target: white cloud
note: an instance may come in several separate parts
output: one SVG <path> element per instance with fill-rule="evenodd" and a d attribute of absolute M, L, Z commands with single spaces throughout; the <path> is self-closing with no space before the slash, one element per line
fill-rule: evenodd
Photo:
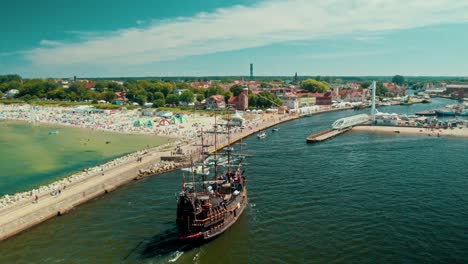
<path fill-rule="evenodd" d="M 41 40 L 40 43 L 41 46 L 58 46 L 63 44 L 62 42 L 49 40 Z"/>
<path fill-rule="evenodd" d="M 323 53 L 317 53 L 307 54 L 301 55 L 302 57 L 310 59 L 333 59 L 337 58 L 354 57 L 361 57 L 377 55 L 382 54 L 387 52 L 385 51 L 380 51 L 374 50 L 376 51 L 357 51 L 343 52 Z"/>
<path fill-rule="evenodd" d="M 154 23 L 144 28 L 131 28 L 99 33 L 92 32 L 75 43 L 68 43 L 41 41 L 42 46 L 27 52 L 25 57 L 37 65 L 128 65 L 141 65 L 154 62 L 174 59 L 182 57 L 263 46 L 284 41 L 307 40 L 336 36 L 353 34 L 362 39 L 368 35 L 445 23 L 460 23 L 468 21 L 468 2 L 455 0 L 350 0 L 346 2 L 339 0 L 268 0 L 254 6 L 235 6 L 228 8 L 219 9 L 211 13 L 200 13 L 195 16 L 162 21 Z"/>

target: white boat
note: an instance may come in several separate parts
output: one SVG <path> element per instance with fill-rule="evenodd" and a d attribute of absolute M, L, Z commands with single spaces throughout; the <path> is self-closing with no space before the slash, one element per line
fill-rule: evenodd
<path fill-rule="evenodd" d="M 266 138 L 266 133 L 263 131 L 257 134 L 257 138 L 260 139 Z"/>
<path fill-rule="evenodd" d="M 209 175 L 209 169 L 205 167 L 204 169 L 203 166 L 194 166 L 192 167 L 182 168 L 181 170 L 186 172 L 193 173 L 197 175 Z"/>
<path fill-rule="evenodd" d="M 279 131 L 279 128 L 274 128 L 273 127 L 272 132 L 276 132 Z"/>

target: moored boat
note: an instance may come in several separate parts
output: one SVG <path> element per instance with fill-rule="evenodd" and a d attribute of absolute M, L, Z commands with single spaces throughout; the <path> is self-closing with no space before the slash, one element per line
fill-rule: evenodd
<path fill-rule="evenodd" d="M 263 131 L 259 133 L 258 132 L 257 137 L 258 139 L 262 139 L 266 138 L 266 133 Z"/>
<path fill-rule="evenodd" d="M 455 110 L 450 108 L 444 108 L 442 109 L 437 109 L 434 111 L 436 115 L 441 116 L 455 116 L 456 114 Z"/>

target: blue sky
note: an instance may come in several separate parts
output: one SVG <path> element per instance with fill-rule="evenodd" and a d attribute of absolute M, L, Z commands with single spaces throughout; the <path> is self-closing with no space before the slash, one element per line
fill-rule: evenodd
<path fill-rule="evenodd" d="M 76 75 L 80 77 L 141 76 L 168 76 L 249 75 L 249 63 L 255 63 L 255 75 L 293 75 L 296 71 L 300 75 L 425 75 L 468 76 L 468 5 L 467 1 L 444 0 L 247 0 L 240 1 L 224 0 L 173 0 L 169 1 L 151 0 L 128 1 L 124 0 L 79 0 L 15 0 L 2 3 L 0 54 L 0 74 L 17 73 L 25 77 L 66 77 Z"/>

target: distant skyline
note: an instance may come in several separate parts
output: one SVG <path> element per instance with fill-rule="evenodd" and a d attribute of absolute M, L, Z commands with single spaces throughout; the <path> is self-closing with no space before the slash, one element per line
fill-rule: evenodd
<path fill-rule="evenodd" d="M 0 49 L 0 74 L 19 74 L 26 78 L 79 76 L 84 77 L 195 76 L 249 76 L 249 63 L 254 63 L 254 76 L 293 76 L 295 72 L 302 76 L 389 76 L 397 74 L 408 76 L 468 76 L 468 2 L 449 0 L 352 0 L 346 1 L 328 0 L 240 0 L 193 1 L 189 0 L 157 1 L 149 0 L 132 1 L 90 0 L 72 1 L 68 0 L 19 0 L 3 2 Z"/>

